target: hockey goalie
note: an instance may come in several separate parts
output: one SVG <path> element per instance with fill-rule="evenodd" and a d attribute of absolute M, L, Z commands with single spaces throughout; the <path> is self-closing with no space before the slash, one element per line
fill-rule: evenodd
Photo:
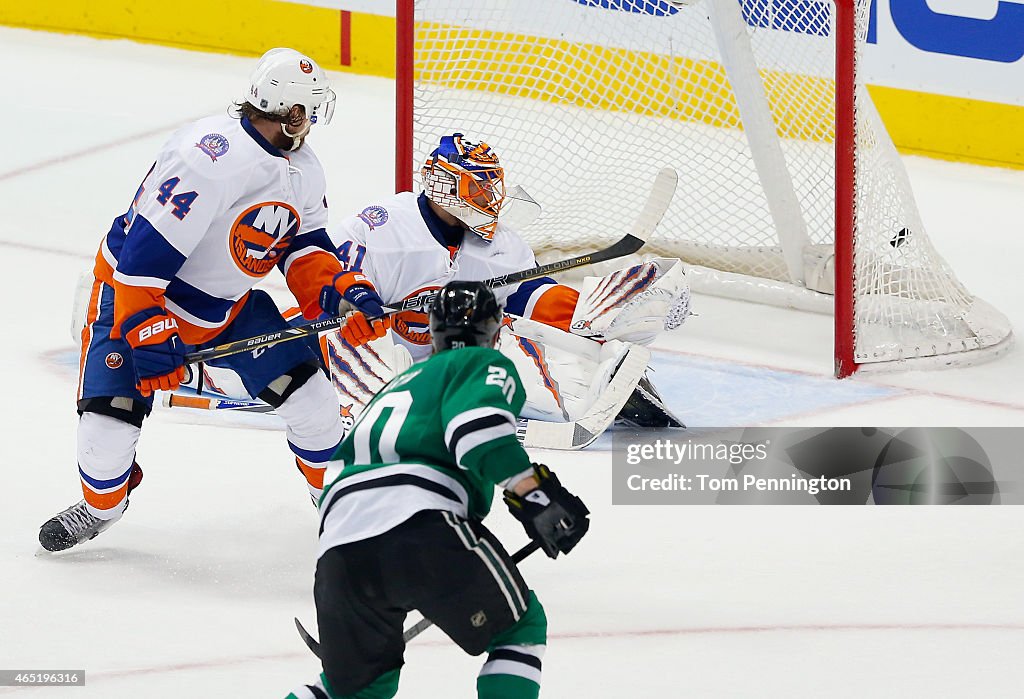
<path fill-rule="evenodd" d="M 394 375 L 431 354 L 429 315 L 420 310 L 397 313 L 384 322 L 370 320 L 374 304 L 395 305 L 417 296 L 430 294 L 452 280 L 483 280 L 537 266 L 533 253 L 503 214 L 530 199 L 520 190 L 507 194 L 500 160 L 486 143 L 475 143 L 457 133 L 442 138 L 421 169 L 422 193 L 398 193 L 333 226 L 330 233 L 346 272 L 334 284 L 337 304 L 350 315 L 343 329 L 320 339 L 326 364 L 341 399 L 343 415 L 355 416 Z M 573 423 L 601 410 L 607 418 L 587 424 L 606 425 L 614 421 L 640 427 L 683 427 L 653 386 L 647 372 L 647 347 L 661 331 L 679 327 L 689 314 L 689 289 L 679 259 L 655 259 L 600 277 L 587 277 L 579 290 L 546 277 L 493 289 L 507 316 L 497 346 L 514 363 L 528 390 L 524 418 L 551 423 Z M 565 446 L 579 447 L 597 435 L 591 438 Z"/>

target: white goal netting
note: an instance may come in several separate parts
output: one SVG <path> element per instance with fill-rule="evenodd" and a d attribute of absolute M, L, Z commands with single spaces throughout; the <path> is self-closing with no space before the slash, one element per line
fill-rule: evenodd
<path fill-rule="evenodd" d="M 522 185 L 543 207 L 542 215 L 522 232 L 544 262 L 604 246 L 627 232 L 659 168 L 672 165 L 681 175 L 676 197 L 645 255 L 679 256 L 692 267 L 691 277 L 705 289 L 800 307 L 831 307 L 836 219 L 835 113 L 836 15 L 833 0 L 702 0 L 683 6 L 664 0 L 416 0 L 413 170 L 444 134 L 459 131 L 493 146 L 505 166 L 507 183 Z M 853 346 L 857 363 L 950 355 L 1004 344 L 1011 334 L 1007 319 L 965 289 L 927 238 L 901 162 L 862 84 L 857 85 L 856 173 L 839 173 L 840 186 L 855 186 Z M 868 24 L 869 0 L 857 0 L 857 47 L 863 43 Z M 844 69 L 854 70 L 856 56 L 849 56 Z"/>

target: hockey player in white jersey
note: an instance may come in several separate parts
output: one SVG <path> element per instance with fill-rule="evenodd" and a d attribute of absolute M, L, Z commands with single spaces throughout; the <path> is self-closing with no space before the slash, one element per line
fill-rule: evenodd
<path fill-rule="evenodd" d="M 379 317 L 381 300 L 365 278 L 342 270 L 328 235 L 324 169 L 304 140 L 312 127 L 329 123 L 335 102 L 325 72 L 309 57 L 281 47 L 265 54 L 256 66 L 243 99 L 233 105 L 233 114 L 204 118 L 177 131 L 162 148 L 139 187 L 127 212 L 114 220 L 97 253 L 88 315 L 83 329 L 78 402 L 78 468 L 84 499 L 44 523 L 38 537 L 44 549 L 63 550 L 96 536 L 119 519 L 143 473 L 134 459 L 143 421 L 151 411 L 154 390 L 175 390 L 184 377 L 184 356 L 191 350 L 280 329 L 287 325 L 268 294 L 252 287 L 275 268 L 282 272 L 306 317 L 357 310 Z M 314 498 L 320 494 L 325 464 L 343 436 L 337 397 L 308 347 L 301 343 L 286 343 L 212 362 L 235 371 L 249 394 L 272 404 L 287 425 L 287 442 Z M 358 312 L 348 331 L 363 330 L 357 341 L 385 332 Z"/>
<path fill-rule="evenodd" d="M 421 169 L 422 194 L 403 192 L 390 197 L 331 227 L 330 233 L 343 266 L 350 272 L 365 274 L 388 305 L 433 292 L 452 280 L 483 280 L 536 266 L 533 250 L 500 215 L 507 203 L 503 168 L 492 148 L 457 133 L 442 138 Z M 631 343 L 649 344 L 660 331 L 678 326 L 688 314 L 689 290 L 679 260 L 658 259 L 602 277 L 588 277 L 581 292 L 546 277 L 493 290 L 509 316 L 498 348 L 513 360 L 527 385 L 526 417 L 558 422 L 576 420 L 584 413 L 611 377 Z M 392 315 L 390 336 L 363 347 L 336 334 L 328 338 L 324 352 L 344 409 L 354 414 L 396 373 L 430 355 L 431 344 L 427 314 L 417 310 Z M 644 375 L 619 414 L 621 420 L 640 426 L 681 426 Z"/>

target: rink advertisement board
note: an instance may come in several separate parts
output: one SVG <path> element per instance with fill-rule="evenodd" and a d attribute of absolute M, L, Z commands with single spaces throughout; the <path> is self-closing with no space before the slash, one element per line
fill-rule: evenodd
<path fill-rule="evenodd" d="M 860 68 L 895 144 L 904 152 L 1004 166 L 1024 167 L 1024 0 L 871 0 L 867 44 Z M 0 3 L 0 24 L 137 40 L 201 50 L 260 55 L 270 45 L 287 45 L 309 53 L 326 67 L 394 78 L 395 6 L 394 0 L 231 0 L 213 4 L 190 0 L 176 9 L 179 15 L 204 16 L 202 24 L 168 22 L 163 4 L 124 0 L 51 0 L 41 3 Z M 533 11 L 557 1 L 580 13 L 627 12 L 646 22 L 681 13 L 705 11 L 702 3 L 676 5 L 668 0 L 515 0 L 517 22 L 529 24 Z M 799 43 L 808 32 L 820 32 L 820 21 L 773 23 L 772 6 L 781 0 L 739 0 L 747 23 L 769 32 L 773 43 Z M 831 0 L 785 0 L 805 4 L 809 18 L 830 12 Z M 532 28 L 532 36 L 545 37 L 544 29 Z M 471 3 L 483 9 L 495 1 Z M 517 30 L 512 21 L 502 31 Z"/>
<path fill-rule="evenodd" d="M 1024 167 L 1024 0 L 871 0 L 867 44 L 860 69 L 895 144 L 903 151 L 958 160 Z M 831 0 L 794 0 L 806 6 L 803 19 L 782 25 L 773 22 L 772 6 L 779 0 L 740 0 L 744 17 L 750 25 L 777 35 L 773 41 L 799 43 L 805 33 L 820 31 L 819 15 L 830 12 Z M 668 0 L 560 0 L 578 5 L 580 12 L 624 12 L 656 19 L 679 13 L 702 11 L 702 2 L 691 7 L 674 5 Z M 376 0 L 301 0 L 322 7 L 331 7 L 348 12 L 394 17 L 395 3 Z M 554 0 L 517 0 L 518 15 L 525 25 L 549 5 Z M 537 27 L 529 26 L 529 34 L 556 40 Z M 503 26 L 501 31 L 515 31 L 527 27 Z M 482 12 L 486 12 L 486 3 L 476 3 Z"/>
<path fill-rule="evenodd" d="M 701 428 L 682 431 L 634 432 L 617 430 L 613 437 L 613 505 L 973 505 L 1024 504 L 1020 450 L 1024 434 L 1024 428 L 967 428 L 931 427 L 891 428 Z"/>
<path fill-rule="evenodd" d="M 864 69 L 867 83 L 1023 106 L 1024 105 L 1024 0 L 872 0 Z M 797 37 L 806 32 L 819 32 L 821 24 L 815 17 L 827 12 L 832 0 L 802 0 L 808 10 L 786 25 L 772 24 L 770 8 L 774 0 L 741 0 L 744 18 L 754 27 L 774 30 Z M 675 6 L 667 0 L 563 0 L 574 2 L 589 11 L 616 11 L 658 17 L 700 10 L 699 5 L 693 8 Z M 379 0 L 288 0 L 295 3 L 394 17 L 395 3 Z M 516 0 L 523 18 L 532 17 L 531 4 L 541 10 L 553 0 Z M 512 31 L 515 27 L 503 27 L 502 31 Z"/>

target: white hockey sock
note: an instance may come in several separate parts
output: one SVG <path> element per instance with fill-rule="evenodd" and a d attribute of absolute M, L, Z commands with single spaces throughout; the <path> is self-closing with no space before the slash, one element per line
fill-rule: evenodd
<path fill-rule="evenodd" d="M 107 520 L 119 518 L 127 505 L 128 483 L 134 461 L 140 428 L 112 417 L 89 412 L 84 412 L 80 419 L 77 435 L 78 462 L 84 498 L 90 513 L 100 519 Z"/>
<path fill-rule="evenodd" d="M 317 373 L 290 396 L 276 411 L 286 423 L 286 431 L 289 447 L 296 456 L 297 463 L 306 480 L 310 492 L 314 499 L 319 499 L 323 486 L 324 472 L 328 462 L 344 436 L 337 395 L 329 382 L 321 373 Z"/>

